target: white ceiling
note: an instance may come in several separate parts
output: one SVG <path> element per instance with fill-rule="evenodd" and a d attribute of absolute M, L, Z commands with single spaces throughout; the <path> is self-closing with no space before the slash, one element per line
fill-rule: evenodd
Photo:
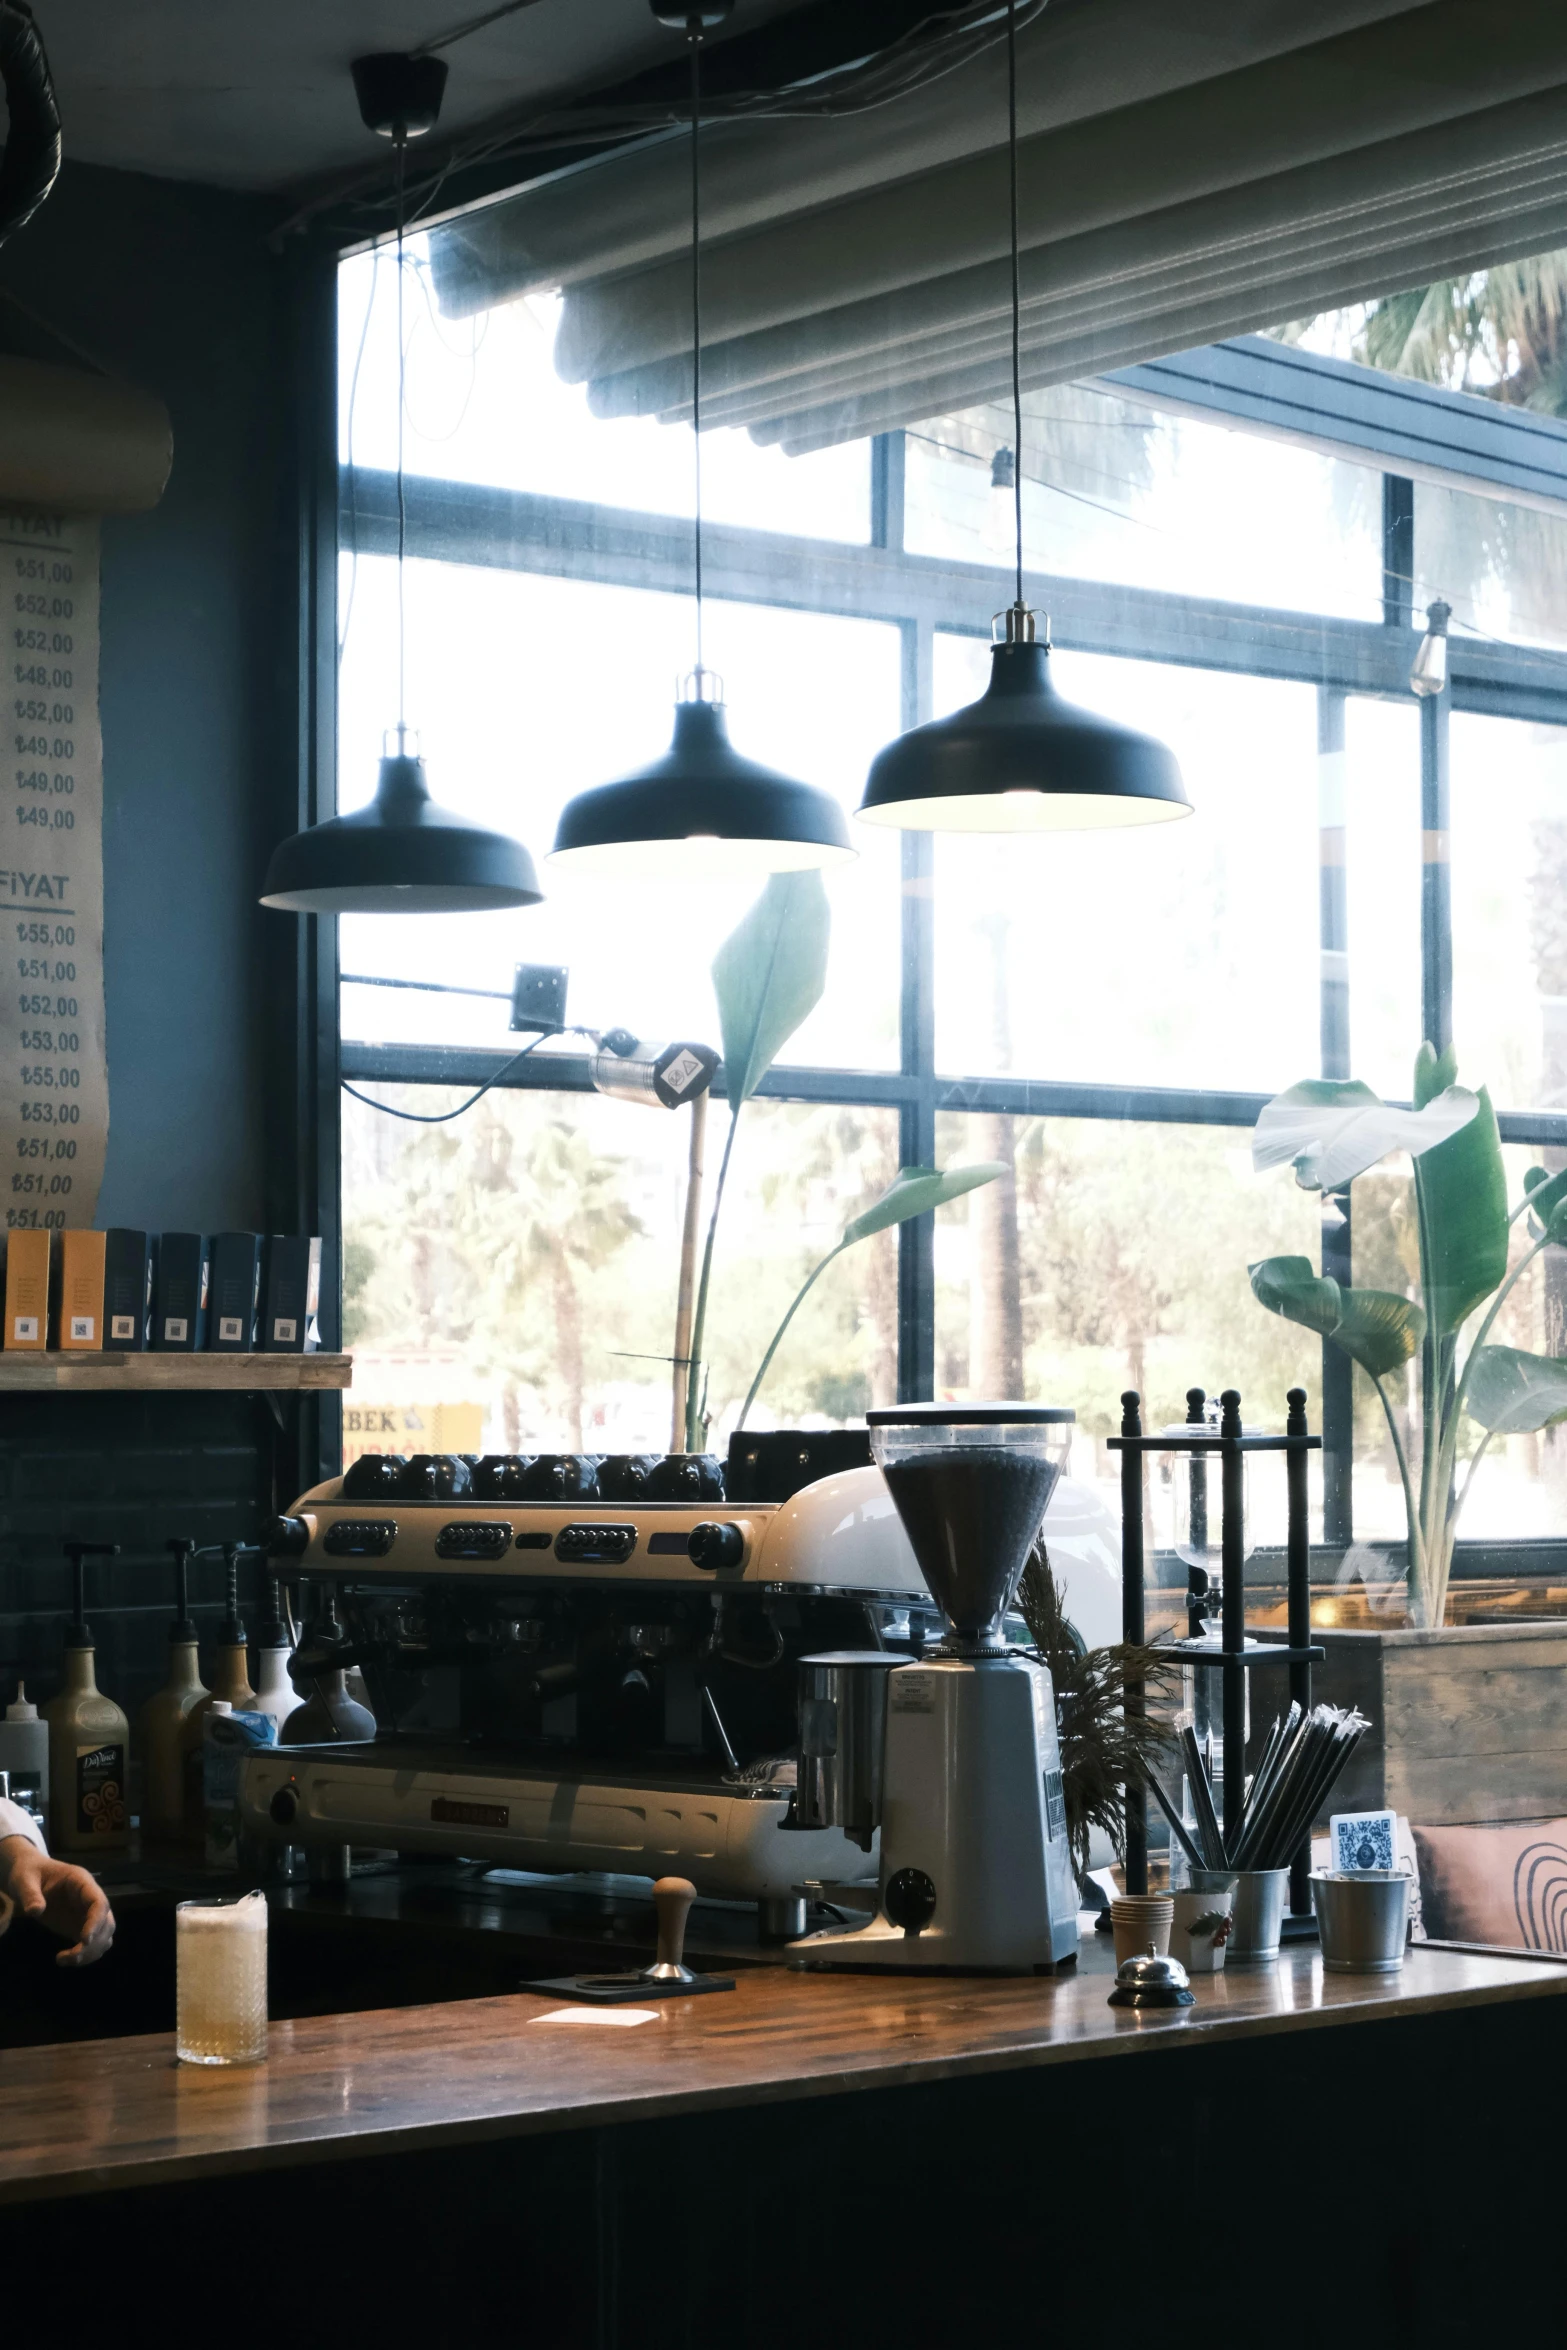
<path fill-rule="evenodd" d="M 485 12 L 485 0 L 136 0 L 34 0 L 34 15 L 55 72 L 67 158 L 243 190 L 279 190 L 366 162 L 385 150 L 360 123 L 349 73 L 350 60 L 366 52 L 407 50 Z M 645 0 L 539 0 L 444 52 L 451 71 L 440 130 L 452 133 L 573 89 L 604 85 L 680 53 L 679 37 L 656 24 Z M 742 0 L 736 32 L 781 12 L 799 0 Z"/>

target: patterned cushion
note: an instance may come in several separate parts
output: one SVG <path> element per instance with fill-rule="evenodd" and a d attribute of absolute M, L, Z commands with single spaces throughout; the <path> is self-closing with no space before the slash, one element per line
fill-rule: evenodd
<path fill-rule="evenodd" d="M 1423 1888 L 1426 1931 L 1435 1938 L 1509 1947 L 1567 1950 L 1567 1817 L 1494 1826 L 1413 1827 Z"/>

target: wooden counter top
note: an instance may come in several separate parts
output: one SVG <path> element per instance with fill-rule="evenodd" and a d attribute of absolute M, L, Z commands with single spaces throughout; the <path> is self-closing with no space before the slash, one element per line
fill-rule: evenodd
<path fill-rule="evenodd" d="M 273 2024 L 266 2067 L 208 2071 L 176 2064 L 171 2035 L 56 2045 L 0 2054 L 0 2204 L 396 2150 L 499 2138 L 972 2075 L 1504 2002 L 1558 1998 L 1567 1992 L 1567 1962 L 1417 1947 L 1394 1977 L 1326 1976 L 1314 1945 L 1288 1949 L 1277 1967 L 1196 1978 L 1194 2008 L 1138 2014 L 1109 2008 L 1111 1952 L 1090 1939 L 1076 1974 L 1053 1980 L 800 1975 L 772 1967 L 742 1972 L 733 1993 L 660 2003 L 653 2022 L 540 2024 L 561 2002 L 523 1995 Z"/>

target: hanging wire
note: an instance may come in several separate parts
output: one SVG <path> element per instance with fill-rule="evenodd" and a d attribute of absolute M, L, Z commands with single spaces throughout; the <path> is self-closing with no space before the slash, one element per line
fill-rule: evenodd
<path fill-rule="evenodd" d="M 365 1105 L 386 1115 L 408 1122 L 433 1125 L 448 1122 L 464 1114 L 546 1041 L 549 1033 L 569 1033 L 573 1031 L 543 1032 L 504 1063 L 463 1102 L 447 1112 L 430 1114 L 408 1112 L 361 1092 L 346 1080 L 341 1080 L 341 1090 Z"/>
<path fill-rule="evenodd" d="M 691 184 L 692 230 L 691 268 L 692 290 L 693 379 L 694 546 L 697 692 L 700 699 L 703 663 L 702 476 L 701 441 L 701 350 L 700 201 L 701 17 L 693 15 L 688 26 L 691 60 Z"/>
<path fill-rule="evenodd" d="M 398 394 L 396 454 L 397 511 L 398 714 L 397 727 L 399 756 L 404 752 L 406 731 L 406 596 L 405 569 L 406 537 L 405 456 L 406 354 L 404 334 L 404 267 L 406 128 L 400 121 L 395 129 L 396 173 L 396 324 L 398 348 Z"/>
<path fill-rule="evenodd" d="M 1020 611 L 1024 606 L 1023 573 L 1023 481 L 1020 294 L 1016 31 L 1016 0 L 1007 0 L 1008 119 L 1011 287 L 1011 354 L 1015 461 L 1014 465 L 1015 573 L 1015 603 Z"/>

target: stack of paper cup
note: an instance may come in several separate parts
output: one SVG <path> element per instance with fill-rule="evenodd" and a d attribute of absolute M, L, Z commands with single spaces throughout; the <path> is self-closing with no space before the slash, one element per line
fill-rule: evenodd
<path fill-rule="evenodd" d="M 1168 1955 L 1171 1929 L 1174 1915 L 1174 1901 L 1169 1894 L 1119 1894 L 1111 1902 L 1111 1917 L 1117 1967 L 1130 1958 L 1146 1954 L 1151 1947 L 1160 1956 Z"/>

